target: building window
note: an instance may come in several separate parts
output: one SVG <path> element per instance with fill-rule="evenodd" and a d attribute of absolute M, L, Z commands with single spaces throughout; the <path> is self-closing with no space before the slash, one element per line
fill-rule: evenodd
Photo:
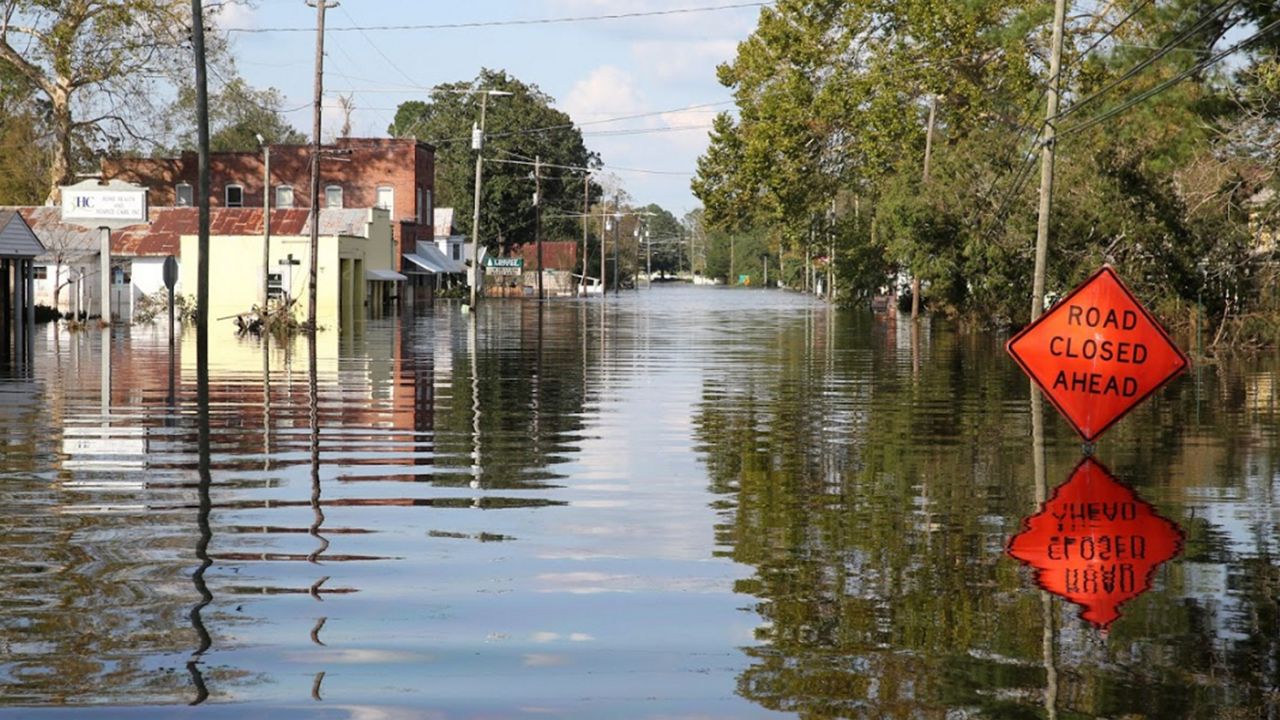
<path fill-rule="evenodd" d="M 343 190 L 341 186 L 337 185 L 328 185 L 325 189 L 325 203 L 327 208 L 343 208 Z"/>
<path fill-rule="evenodd" d="M 47 266 L 40 266 L 38 265 L 33 267 L 33 278 L 36 280 L 45 280 L 48 276 L 48 270 Z"/>
<path fill-rule="evenodd" d="M 276 187 L 275 196 L 275 206 L 278 208 L 292 208 L 294 205 L 294 191 L 292 186 L 285 185 Z"/>
<path fill-rule="evenodd" d="M 461 243 L 451 243 L 452 251 L 452 260 L 461 260 Z"/>
<path fill-rule="evenodd" d="M 175 206 L 182 207 L 191 207 L 194 203 L 193 189 L 191 185 L 185 182 L 180 182 L 175 187 Z"/>
<path fill-rule="evenodd" d="M 421 219 L 423 223 L 434 224 L 433 208 L 432 201 L 433 203 L 432 191 L 428 189 L 429 190 L 425 190 L 425 198 L 424 213 Z"/>
<path fill-rule="evenodd" d="M 424 221 L 423 188 L 417 185 L 415 200 L 415 213 L 416 221 L 421 225 Z"/>
<path fill-rule="evenodd" d="M 375 207 L 388 210 L 389 211 L 393 210 L 394 193 L 393 188 L 386 186 L 379 186 L 376 191 L 376 196 Z"/>
<path fill-rule="evenodd" d="M 244 190 L 242 186 L 237 184 L 230 184 L 225 187 L 225 206 L 229 208 L 236 208 L 243 207 L 244 201 Z"/>

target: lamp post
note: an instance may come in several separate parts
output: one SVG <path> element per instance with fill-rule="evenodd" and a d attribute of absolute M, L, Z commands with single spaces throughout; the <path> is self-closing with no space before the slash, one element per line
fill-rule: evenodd
<path fill-rule="evenodd" d="M 614 215 L 614 225 L 615 241 L 613 247 L 613 287 L 615 296 L 619 295 L 619 263 L 618 250 L 620 242 L 620 229 L 622 213 L 619 211 Z M 620 209 L 620 197 L 615 196 L 615 211 Z"/>
<path fill-rule="evenodd" d="M 473 127 L 472 138 L 472 148 L 476 151 L 475 170 L 473 223 L 472 231 L 473 249 L 471 276 L 470 305 L 473 311 L 476 306 L 478 297 L 478 287 L 480 279 L 479 259 L 480 249 L 480 210 L 482 175 L 482 154 L 487 103 L 487 99 L 490 95 L 497 96 L 510 96 L 511 92 L 495 90 L 456 90 L 455 92 L 480 94 L 482 99 L 479 123 Z"/>
<path fill-rule="evenodd" d="M 262 286 L 261 317 L 266 318 L 269 298 L 269 290 L 270 284 L 269 275 L 270 219 L 270 150 L 269 145 L 261 134 L 254 134 L 262 149 L 264 169 L 263 180 L 263 221 Z"/>

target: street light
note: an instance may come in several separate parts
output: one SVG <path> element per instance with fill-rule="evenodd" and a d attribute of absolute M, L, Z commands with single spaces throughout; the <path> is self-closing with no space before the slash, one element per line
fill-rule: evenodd
<path fill-rule="evenodd" d="M 264 166 L 263 183 L 263 248 L 262 263 L 263 271 L 262 300 L 260 316 L 265 322 L 269 298 L 270 277 L 269 266 L 270 226 L 270 153 L 269 145 L 261 133 L 254 133 L 259 145 L 262 149 Z"/>
<path fill-rule="evenodd" d="M 480 206 L 482 175 L 482 154 L 487 103 L 488 96 L 509 96 L 514 94 L 508 91 L 490 90 L 456 89 L 454 93 L 479 94 L 482 99 L 479 122 L 473 126 L 472 137 L 472 149 L 476 151 L 474 194 L 474 207 L 472 232 L 473 238 L 473 252 L 471 274 L 470 306 L 473 311 L 477 303 L 480 274 L 479 266 L 480 240 Z"/>

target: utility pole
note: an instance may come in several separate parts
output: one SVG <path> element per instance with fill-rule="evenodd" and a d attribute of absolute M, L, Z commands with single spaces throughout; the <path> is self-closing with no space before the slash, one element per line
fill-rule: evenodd
<path fill-rule="evenodd" d="M 600 254 L 600 281 L 602 300 L 605 296 L 606 288 L 605 284 L 606 280 L 606 246 L 609 223 L 607 215 L 607 198 L 602 190 L 601 205 L 601 231 Z"/>
<path fill-rule="evenodd" d="M 922 174 L 922 188 L 929 184 L 930 174 L 930 165 L 934 134 L 936 111 L 936 94 L 931 100 L 930 104 L 926 136 L 926 144 Z M 918 320 L 920 301 L 921 286 L 919 275 L 913 272 L 912 283 L 912 304 L 911 317 L 912 321 Z"/>
<path fill-rule="evenodd" d="M 613 288 L 615 296 L 620 295 L 619 276 L 619 256 L 621 216 L 620 192 L 615 194 L 614 238 L 613 253 Z"/>
<path fill-rule="evenodd" d="M 535 155 L 535 167 L 534 171 L 535 179 L 534 205 L 535 211 L 535 236 L 537 259 L 537 291 L 539 300 L 544 299 L 543 276 L 544 272 L 543 259 L 543 251 L 541 225 L 541 194 L 540 155 Z"/>
<path fill-rule="evenodd" d="M 261 316 L 265 320 L 269 300 L 270 274 L 269 270 L 270 226 L 270 152 L 269 145 L 261 135 L 257 135 L 258 139 L 263 148 L 264 161 L 263 190 L 263 248 L 262 263 L 263 267 Z"/>
<path fill-rule="evenodd" d="M 646 284 L 647 288 L 651 289 L 652 278 L 651 261 L 651 241 L 649 228 L 647 226 L 644 231 L 644 235 L 646 248 L 646 269 L 647 275 Z"/>
<path fill-rule="evenodd" d="M 336 1 L 331 3 L 327 0 L 307 0 L 307 5 L 314 5 L 317 10 L 317 28 L 314 70 L 313 127 L 311 164 L 310 210 L 311 215 L 309 263 L 309 275 L 308 332 L 313 335 L 317 330 L 317 298 L 320 213 L 319 208 L 321 157 L 321 132 L 322 110 L 325 15 L 327 8 L 338 6 Z"/>
<path fill-rule="evenodd" d="M 729 285 L 736 285 L 736 278 L 734 265 L 735 253 L 735 235 L 730 232 L 730 246 L 729 269 Z"/>
<path fill-rule="evenodd" d="M 197 203 L 198 207 L 198 243 L 199 257 L 197 266 L 197 358 L 207 358 L 208 347 L 210 222 L 209 197 L 210 180 L 208 112 L 206 61 L 202 0 L 192 0 L 192 41 L 195 58 L 196 112 L 198 155 Z M 108 298 L 104 297 L 102 307 L 109 307 Z M 110 321 L 109 315 L 103 320 Z"/>
<path fill-rule="evenodd" d="M 587 294 L 586 276 L 588 269 L 588 263 L 589 259 L 588 252 L 589 200 L 589 173 L 585 173 L 583 178 L 584 198 L 582 225 L 582 275 L 580 285 L 580 295 L 584 298 Z"/>
<path fill-rule="evenodd" d="M 1042 149 L 1042 162 L 1034 272 L 1031 320 L 1037 319 L 1043 313 L 1048 237 L 1054 174 L 1056 128 L 1054 124 L 1058 113 L 1061 59 L 1063 44 L 1066 0 L 1056 0 L 1048 83 L 1045 134 Z"/>

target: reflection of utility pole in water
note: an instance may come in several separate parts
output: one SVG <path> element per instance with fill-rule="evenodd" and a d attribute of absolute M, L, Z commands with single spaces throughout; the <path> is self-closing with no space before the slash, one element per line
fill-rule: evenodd
<path fill-rule="evenodd" d="M 481 481 L 481 430 L 480 390 L 478 373 L 477 340 L 479 318 L 477 315 L 468 326 L 468 350 L 470 362 L 473 423 L 472 479 L 471 484 L 473 488 L 479 488 Z"/>
<path fill-rule="evenodd" d="M 202 619 L 202 610 L 212 602 L 213 596 L 204 578 L 204 574 L 212 564 L 208 551 L 212 536 L 210 520 L 211 500 L 210 433 L 208 363 L 207 344 L 201 343 L 197 345 L 197 417 L 198 439 L 198 503 L 197 524 L 199 535 L 194 554 L 201 563 L 192 574 L 192 582 L 201 599 L 192 608 L 189 614 L 190 621 L 199 639 L 199 644 L 186 665 L 196 690 L 196 698 L 189 704 L 198 706 L 210 696 L 199 667 L 202 655 L 211 647 L 212 641 Z"/>
<path fill-rule="evenodd" d="M 319 545 L 308 557 L 308 562 L 318 564 L 319 556 L 327 550 L 330 543 L 319 531 L 325 519 L 321 504 L 320 459 L 320 439 L 318 409 L 318 385 L 316 340 L 315 333 L 308 333 L 308 392 L 311 495 L 310 501 L 313 512 L 313 521 L 308 533 L 319 541 Z M 314 700 L 321 701 L 320 688 L 325 674 L 322 670 L 315 677 L 312 688 L 312 696 Z M 310 587 L 310 594 L 317 602 L 323 602 L 319 587 L 330 578 L 324 576 Z M 311 638 L 317 645 L 324 645 L 319 639 L 319 633 L 328 617 L 320 617 L 311 632 Z"/>
<path fill-rule="evenodd" d="M 263 418 L 264 448 L 264 470 L 271 470 L 271 396 L 270 373 L 270 331 L 263 331 L 263 347 L 262 351 L 263 361 L 263 397 L 264 401 Z"/>
<path fill-rule="evenodd" d="M 1056 650 L 1056 638 L 1057 632 L 1055 603 L 1052 594 L 1041 589 L 1042 617 L 1042 650 L 1046 676 L 1044 703 L 1049 720 L 1056 720 L 1057 687 Z M 1040 512 L 1047 500 L 1047 480 L 1045 462 L 1043 399 L 1033 380 L 1031 386 L 1032 443 L 1034 480 L 1035 484 L 1035 512 Z"/>

